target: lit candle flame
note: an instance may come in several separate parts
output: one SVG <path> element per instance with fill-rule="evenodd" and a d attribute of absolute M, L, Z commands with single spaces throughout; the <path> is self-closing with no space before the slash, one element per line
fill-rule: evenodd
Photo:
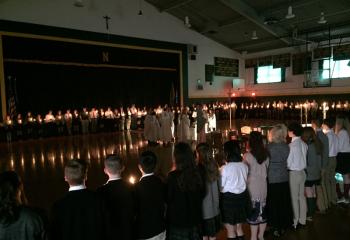
<path fill-rule="evenodd" d="M 135 184 L 136 181 L 134 177 L 132 176 L 129 177 L 129 181 L 131 184 Z"/>

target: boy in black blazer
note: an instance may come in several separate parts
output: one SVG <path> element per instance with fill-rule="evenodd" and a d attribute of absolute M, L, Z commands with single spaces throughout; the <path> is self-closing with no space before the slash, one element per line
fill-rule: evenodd
<path fill-rule="evenodd" d="M 106 219 L 106 211 L 102 200 L 96 193 L 86 189 L 85 182 L 87 178 L 87 162 L 83 160 L 69 160 L 64 168 L 65 180 L 69 185 L 69 192 L 61 199 L 55 202 L 52 209 L 50 231 L 49 238 L 55 240 L 92 240 L 107 239 L 106 232 L 108 231 Z"/>
<path fill-rule="evenodd" d="M 165 186 L 161 179 L 153 174 L 157 163 L 156 155 L 152 151 L 147 151 L 142 153 L 139 164 L 139 168 L 142 173 L 142 176 L 140 180 L 135 186 L 136 213 L 136 217 L 137 239 L 143 239 L 162 240 L 166 238 L 165 223 Z"/>
<path fill-rule="evenodd" d="M 132 239 L 132 224 L 134 217 L 134 206 L 132 192 L 132 187 L 121 178 L 121 174 L 124 169 L 124 165 L 122 160 L 119 155 L 108 155 L 104 162 L 105 167 L 104 170 L 105 174 L 108 175 L 109 179 L 106 184 L 97 189 L 98 194 L 104 199 L 109 216 L 109 223 L 111 231 L 108 234 L 111 239 L 129 240 Z"/>

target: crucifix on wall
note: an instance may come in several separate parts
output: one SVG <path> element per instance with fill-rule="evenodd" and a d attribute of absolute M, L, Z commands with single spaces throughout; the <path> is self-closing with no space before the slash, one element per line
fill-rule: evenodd
<path fill-rule="evenodd" d="M 107 15 L 103 17 L 105 19 L 106 29 L 109 30 L 109 21 L 111 18 Z"/>

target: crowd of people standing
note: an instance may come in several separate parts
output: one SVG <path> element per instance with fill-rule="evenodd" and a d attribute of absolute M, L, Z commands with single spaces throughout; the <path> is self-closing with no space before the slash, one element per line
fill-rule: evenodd
<path fill-rule="evenodd" d="M 230 140 L 223 145 L 224 163 L 221 167 L 213 157 L 213 152 L 207 143 L 199 143 L 194 151 L 188 143 L 178 141 L 174 150 L 174 167 L 164 182 L 155 175 L 157 156 L 148 150 L 140 155 L 139 166 L 142 176 L 137 184 L 132 185 L 122 180 L 122 172 L 127 167 L 118 155 L 107 156 L 104 163 L 104 171 L 109 180 L 95 192 L 87 189 L 86 185 L 88 165 L 84 160 L 71 160 L 66 163 L 64 171 L 65 179 L 69 186 L 69 192 L 53 204 L 48 225 L 45 226 L 35 212 L 28 208 L 23 200 L 23 186 L 15 172 L 5 172 L 0 174 L 0 239 L 44 239 L 46 232 L 49 239 L 169 239 L 173 240 L 186 239 L 215 239 L 223 225 L 227 231 L 227 239 L 245 239 L 242 224 L 249 223 L 251 240 L 263 240 L 267 225 L 276 238 L 291 228 L 296 231 L 306 226 L 307 221 L 312 221 L 316 211 L 324 213 L 338 203 L 349 204 L 350 176 L 350 158 L 349 123 L 346 117 L 338 116 L 335 122 L 330 119 L 312 121 L 312 127 L 303 127 L 294 121 L 287 126 L 280 124 L 273 126 L 269 133 L 266 143 L 260 132 L 254 131 L 250 133 L 246 149 L 242 149 L 243 144 L 236 140 Z M 336 183 L 334 177 L 336 172 L 343 175 L 344 184 L 343 191 Z"/>
<path fill-rule="evenodd" d="M 195 104 L 185 107 L 160 106 L 151 108 L 132 105 L 130 107 L 90 109 L 84 108 L 80 110 L 75 109 L 63 111 L 59 110 L 55 113 L 51 110 L 44 114 L 21 113 L 14 116 L 8 115 L 4 121 L 0 124 L 0 141 L 5 141 L 10 142 L 20 140 L 33 139 L 57 136 L 75 135 L 91 133 L 123 131 L 144 129 L 144 123 L 147 115 L 154 115 L 158 121 L 161 128 L 163 119 L 167 114 L 162 113 L 167 112 L 172 119 L 172 135 L 176 137 L 178 134 L 180 139 L 185 139 L 187 138 L 194 139 L 198 137 L 191 133 L 188 137 L 187 125 L 190 127 L 190 131 L 194 131 L 197 125 L 200 129 L 201 122 L 197 120 L 203 112 L 203 117 L 207 118 L 207 123 L 205 126 L 205 131 L 212 131 L 216 129 L 216 121 L 220 120 L 235 119 L 258 119 L 307 121 L 311 119 L 331 117 L 341 114 L 348 115 L 350 111 L 350 106 L 348 101 L 328 102 L 317 102 L 316 100 L 296 101 L 297 102 L 283 100 L 265 101 L 252 99 L 248 101 L 215 102 L 206 104 Z M 182 130 L 179 132 L 174 132 L 177 127 Z M 162 135 L 158 133 L 158 138 Z M 204 135 L 198 135 L 199 138 Z M 200 112 L 198 109 L 200 105 Z"/>

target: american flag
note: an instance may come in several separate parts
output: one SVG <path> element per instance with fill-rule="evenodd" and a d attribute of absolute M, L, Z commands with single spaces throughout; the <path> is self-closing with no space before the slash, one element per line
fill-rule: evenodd
<path fill-rule="evenodd" d="M 17 107 L 16 109 L 17 101 L 17 97 L 16 82 L 16 78 L 11 76 L 8 76 L 8 80 L 7 84 L 8 88 L 7 100 L 8 108 L 8 114 L 10 115 L 13 120 L 17 114 Z"/>

